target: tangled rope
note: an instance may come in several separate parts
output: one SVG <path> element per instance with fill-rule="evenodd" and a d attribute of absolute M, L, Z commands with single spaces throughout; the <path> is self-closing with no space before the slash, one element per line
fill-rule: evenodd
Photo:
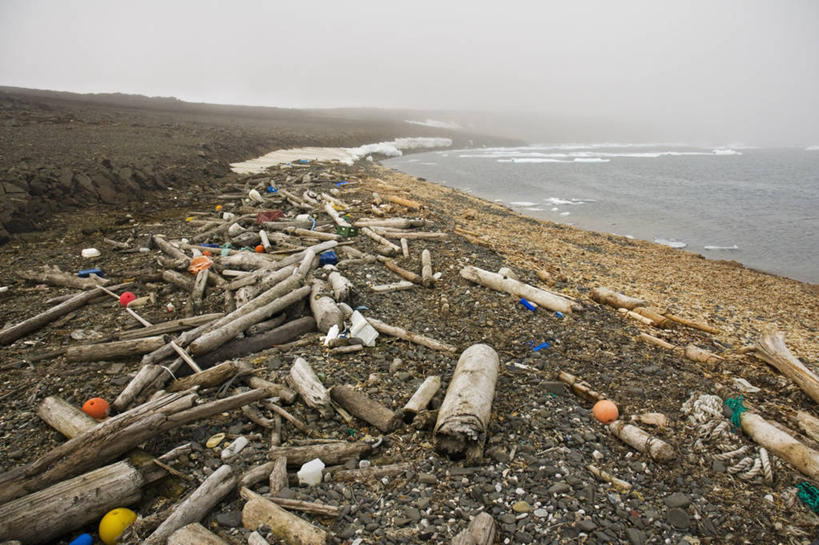
<path fill-rule="evenodd" d="M 723 401 L 719 396 L 704 394 L 693 394 L 683 405 L 681 409 L 683 413 L 688 415 L 689 422 L 696 428 L 697 438 L 693 446 L 694 451 L 709 454 L 711 458 L 726 463 L 728 473 L 748 481 L 753 480 L 761 474 L 768 484 L 773 481 L 772 466 L 767 450 L 763 447 L 754 448 L 750 445 L 744 444 L 740 435 L 732 431 L 732 422 L 725 418 L 722 411 Z M 732 409 L 738 426 L 740 413 L 745 410 L 741 398 L 726 401 Z"/>

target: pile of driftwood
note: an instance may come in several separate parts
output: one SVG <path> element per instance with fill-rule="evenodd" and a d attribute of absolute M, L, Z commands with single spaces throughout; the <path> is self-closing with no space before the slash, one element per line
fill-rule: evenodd
<path fill-rule="evenodd" d="M 167 511 L 136 520 L 123 539 L 151 543 L 220 543 L 224 542 L 197 522 L 234 490 L 246 500 L 242 521 L 251 531 L 249 543 L 266 542 L 255 530 L 262 525 L 284 543 L 326 543 L 327 531 L 292 512 L 332 518 L 340 513 L 338 507 L 277 497 L 294 478 L 287 472 L 317 458 L 325 465 L 325 480 L 373 479 L 402 473 L 411 467 L 405 463 L 348 470 L 338 465 L 370 454 L 381 441 L 322 441 L 310 427 L 284 407 L 298 401 L 326 416 L 335 412 L 348 423 L 357 417 L 386 435 L 408 424 L 431 427 L 439 451 L 473 460 L 482 456 L 498 372 L 498 355 L 488 345 L 474 345 L 463 350 L 439 409 L 427 408 L 442 386 L 441 376 L 428 376 L 400 411 L 394 411 L 350 385 L 337 384 L 327 389 L 304 358 L 292 359 L 286 385 L 270 381 L 240 357 L 288 344 L 323 342 L 329 352 L 346 353 L 374 347 L 378 335 L 388 335 L 450 354 L 459 351 L 456 346 L 362 315 L 348 305 L 356 290 L 386 291 L 435 287 L 439 275 L 434 274 L 430 250 L 421 249 L 418 273 L 403 268 L 392 258 L 398 253 L 408 256 L 409 241 L 440 240 L 448 234 L 419 229 L 430 224 L 419 218 L 387 217 L 398 209 L 416 209 L 421 205 L 403 197 L 373 195 L 371 203 L 356 203 L 359 216 L 363 205 L 372 217 L 353 221 L 343 213 L 353 208 L 334 187 L 330 193 L 310 190 L 320 182 L 293 184 L 300 192 L 281 184 L 273 194 L 264 191 L 270 180 L 258 179 L 246 202 L 220 217 L 195 216 L 189 223 L 198 230 L 187 239 L 172 240 L 156 234 L 149 237 L 162 270 L 150 275 L 188 293 L 185 318 L 153 324 L 138 313 L 146 298 L 137 299 L 123 308 L 140 326 L 110 335 L 93 344 L 77 345 L 34 357 L 64 356 L 68 361 L 96 361 L 142 355 L 141 367 L 112 403 L 114 416 L 98 422 L 57 396 L 48 397 L 40 406 L 37 415 L 69 439 L 28 464 L 0 475 L 0 539 L 41 544 L 97 520 L 110 509 L 137 503 L 145 486 L 167 476 L 181 476 L 171 463 L 192 448 L 186 444 L 155 458 L 138 447 L 157 434 L 230 410 L 240 409 L 245 418 L 271 431 L 270 461 L 238 475 L 234 467 L 249 439 L 239 436 L 220 453 L 225 464 L 211 474 L 194 491 Z M 11 343 L 88 304 L 120 297 L 129 284 L 114 284 L 93 274 L 84 279 L 50 268 L 25 274 L 28 280 L 85 290 L 75 295 L 54 300 L 52 308 L 0 332 L 0 343 Z M 569 313 L 579 305 L 560 296 L 487 271 L 468 267 L 461 275 L 491 288 L 523 295 L 542 305 Z M 380 263 L 401 279 L 388 285 L 354 286 L 343 272 L 360 263 Z M 489 543 L 495 526 L 483 517 L 457 538 L 456 543 Z M 281 443 L 282 419 L 307 437 L 287 447 Z M 251 490 L 262 481 L 271 488 L 264 497 Z M 199 314 L 217 298 L 223 310 Z M 358 244 L 365 238 L 375 243 L 372 255 Z M 107 241 L 118 249 L 129 249 L 134 242 Z M 257 404 L 274 413 L 273 419 L 263 416 Z M 260 246 L 255 252 L 234 248 Z"/>

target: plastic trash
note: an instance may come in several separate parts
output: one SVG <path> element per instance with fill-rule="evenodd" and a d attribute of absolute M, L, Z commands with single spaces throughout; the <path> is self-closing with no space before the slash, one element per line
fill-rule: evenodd
<path fill-rule="evenodd" d="M 564 316 L 562 312 L 556 311 L 555 314 L 556 317 L 559 318 L 563 318 L 563 316 Z"/>
<path fill-rule="evenodd" d="M 126 508 L 117 508 L 110 511 L 101 519 L 98 532 L 101 540 L 107 545 L 114 545 L 125 530 L 135 521 L 137 517 L 136 513 Z"/>
<path fill-rule="evenodd" d="M 82 411 L 93 418 L 98 419 L 105 419 L 110 413 L 110 407 L 107 401 L 101 398 L 98 397 L 87 400 L 82 407 Z"/>
<path fill-rule="evenodd" d="M 224 212 L 222 215 L 223 220 L 227 220 L 226 221 L 232 220 L 235 216 L 235 214 L 228 212 Z"/>
<path fill-rule="evenodd" d="M 254 189 L 253 189 L 249 191 L 248 195 L 250 199 L 256 202 L 262 202 L 265 200 L 264 199 L 258 191 Z"/>
<path fill-rule="evenodd" d="M 86 248 L 81 251 L 82 258 L 94 258 L 98 257 L 102 254 L 101 253 L 98 249 L 94 248 Z"/>
<path fill-rule="evenodd" d="M 213 264 L 213 260 L 209 257 L 203 255 L 192 259 L 188 267 L 188 271 L 193 274 L 197 274 L 202 271 L 210 268 Z"/>
<path fill-rule="evenodd" d="M 328 331 L 325 338 L 323 345 L 328 346 L 331 341 L 339 336 L 339 327 L 337 324 L 333 324 Z"/>
<path fill-rule="evenodd" d="M 285 214 L 280 210 L 267 210 L 258 213 L 256 219 L 257 224 L 261 225 L 266 222 L 273 222 L 285 217 Z"/>
<path fill-rule="evenodd" d="M 234 223 L 229 226 L 228 230 L 228 234 L 231 236 L 236 236 L 243 232 L 245 230 L 242 226 L 237 223 Z"/>
<path fill-rule="evenodd" d="M 277 193 L 278 191 L 278 189 L 272 186 L 268 186 L 265 190 L 269 193 Z"/>
<path fill-rule="evenodd" d="M 352 326 L 350 332 L 350 336 L 361 339 L 364 345 L 371 347 L 375 346 L 375 340 L 379 334 L 359 311 L 354 311 L 351 317 Z"/>
<path fill-rule="evenodd" d="M 533 347 L 533 351 L 536 352 L 541 350 L 550 348 L 550 346 L 548 342 L 543 342 L 537 345 L 538 346 Z"/>
<path fill-rule="evenodd" d="M 121 306 L 126 307 L 133 301 L 136 300 L 136 295 L 129 291 L 121 293 L 119 300 Z"/>
<path fill-rule="evenodd" d="M 336 253 L 332 250 L 327 251 L 322 253 L 319 257 L 319 266 L 321 267 L 327 265 L 335 265 L 338 261 L 338 257 Z"/>
<path fill-rule="evenodd" d="M 325 465 L 318 457 L 302 465 L 300 469 L 297 473 L 297 476 L 300 484 L 310 486 L 314 486 L 320 484 L 322 480 L 322 471 L 325 467 Z"/>
<path fill-rule="evenodd" d="M 337 225 L 336 228 L 336 234 L 337 234 L 345 238 L 349 238 L 358 236 L 359 231 L 358 227 Z"/>
<path fill-rule="evenodd" d="M 521 298 L 519 302 L 527 309 L 534 312 L 535 311 L 537 307 L 533 304 L 524 298 Z"/>
<path fill-rule="evenodd" d="M 87 533 L 79 535 L 79 536 L 69 543 L 69 545 L 93 545 L 93 537 Z"/>
<path fill-rule="evenodd" d="M 87 278 L 92 274 L 100 277 L 104 277 L 104 272 L 100 268 L 96 267 L 97 268 L 86 269 L 78 271 L 77 276 L 83 278 Z"/>

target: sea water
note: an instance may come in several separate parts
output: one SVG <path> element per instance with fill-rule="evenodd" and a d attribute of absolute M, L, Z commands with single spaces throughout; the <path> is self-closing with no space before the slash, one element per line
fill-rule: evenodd
<path fill-rule="evenodd" d="M 504 204 L 527 215 L 592 230 L 651 241 L 703 254 L 706 258 L 736 260 L 749 267 L 808 282 L 819 283 L 819 149 L 764 149 L 652 144 L 563 144 L 507 148 L 491 148 L 437 151 L 402 156 L 384 161 L 384 165 Z"/>

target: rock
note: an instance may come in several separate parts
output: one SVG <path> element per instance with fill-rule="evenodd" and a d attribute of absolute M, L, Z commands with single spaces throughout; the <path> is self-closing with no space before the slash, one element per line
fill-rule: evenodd
<path fill-rule="evenodd" d="M 588 533 L 593 531 L 597 528 L 597 524 L 591 519 L 585 519 L 576 523 L 576 527 L 582 531 Z"/>
<path fill-rule="evenodd" d="M 546 391 L 552 394 L 564 396 L 568 394 L 568 389 L 565 383 L 558 381 L 544 381 L 540 386 Z"/>
<path fill-rule="evenodd" d="M 527 513 L 531 511 L 532 507 L 525 501 L 517 501 L 512 505 L 512 510 L 518 513 Z"/>
<path fill-rule="evenodd" d="M 241 527 L 241 511 L 230 511 L 228 512 L 223 512 L 219 513 L 215 516 L 215 520 L 220 526 L 231 527 Z"/>
<path fill-rule="evenodd" d="M 688 514 L 685 510 L 678 508 L 671 508 L 666 515 L 666 521 L 675 528 L 681 530 L 688 529 L 690 522 L 690 518 Z"/>
<path fill-rule="evenodd" d="M 638 529 L 634 528 L 626 528 L 626 536 L 630 544 L 631 545 L 644 545 L 646 541 L 646 537 L 645 533 Z"/>
<path fill-rule="evenodd" d="M 549 494 L 560 494 L 569 491 L 571 488 L 567 483 L 563 482 L 558 482 L 553 485 L 547 490 Z"/>
<path fill-rule="evenodd" d="M 690 498 L 686 495 L 678 492 L 677 492 L 665 497 L 663 500 L 666 505 L 671 508 L 678 508 L 687 507 L 691 502 Z"/>

